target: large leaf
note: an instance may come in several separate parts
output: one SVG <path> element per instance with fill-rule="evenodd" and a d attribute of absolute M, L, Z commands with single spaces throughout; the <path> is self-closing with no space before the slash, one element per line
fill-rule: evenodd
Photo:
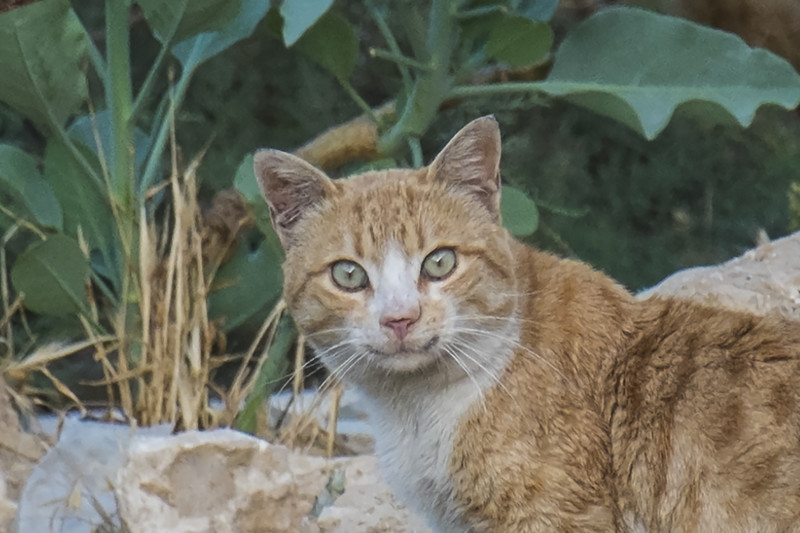
<path fill-rule="evenodd" d="M 181 63 L 185 69 L 191 70 L 201 63 L 226 49 L 240 40 L 250 36 L 269 9 L 270 5 L 269 0 L 241 0 L 241 5 L 237 15 L 225 26 L 215 30 L 201 33 L 179 43 L 173 49 L 173 54 Z"/>
<path fill-rule="evenodd" d="M 178 42 L 202 32 L 220 30 L 226 27 L 236 16 L 240 11 L 242 0 L 137 0 L 137 4 L 141 6 L 146 19 L 154 34 L 162 43 L 174 32 L 173 42 Z"/>
<path fill-rule="evenodd" d="M 707 105 L 691 105 L 691 112 L 715 114 L 723 109 L 745 127 L 750 124 L 758 107 L 765 104 L 775 104 L 791 110 L 800 103 L 800 75 L 784 60 L 764 50 L 750 48 L 737 36 L 680 19 L 633 8 L 614 8 L 601 11 L 583 23 L 566 38 L 557 52 L 553 68 L 547 81 L 536 86 L 551 95 L 566 96 L 569 100 L 621 121 L 650 138 L 655 137 L 666 125 L 677 107 L 688 102 L 702 102 Z"/>
<path fill-rule="evenodd" d="M 274 235 L 269 216 L 268 208 L 255 179 L 254 174 L 253 154 L 248 154 L 243 160 L 236 172 L 234 179 L 234 188 L 243 196 L 257 227 L 270 239 Z"/>
<path fill-rule="evenodd" d="M 107 168 L 113 168 L 113 161 L 109 158 L 113 157 L 114 150 L 113 143 L 113 129 L 112 116 L 110 110 L 102 110 L 93 115 L 84 115 L 76 119 L 70 126 L 67 131 L 70 137 L 79 142 L 94 153 L 96 158 L 104 157 Z M 140 177 L 151 146 L 151 138 L 139 128 L 134 128 L 133 135 L 134 160 L 136 177 Z"/>
<path fill-rule="evenodd" d="M 237 327 L 263 308 L 277 299 L 281 291 L 282 281 L 281 268 L 282 258 L 279 251 L 270 242 L 263 242 L 252 252 L 249 243 L 243 240 L 235 254 L 217 273 L 214 280 L 214 288 L 209 296 L 209 316 L 213 319 L 222 319 L 222 327 L 226 332 Z"/>
<path fill-rule="evenodd" d="M 336 13 L 328 13 L 323 17 L 297 41 L 296 48 L 338 78 L 343 80 L 349 78 L 355 67 L 358 54 L 358 40 L 352 27 L 348 21 Z"/>
<path fill-rule="evenodd" d="M 61 207 L 50 186 L 42 177 L 37 167 L 36 159 L 18 148 L 7 145 L 0 145 L 0 190 L 5 190 L 20 201 L 27 212 L 14 214 L 42 226 L 60 230 L 62 226 L 62 212 Z"/>
<path fill-rule="evenodd" d="M 501 61 L 505 61 L 513 67 L 520 67 L 534 63 L 542 58 L 551 49 L 553 42 L 553 33 L 549 25 L 544 22 L 537 22 L 525 17 L 513 16 L 505 16 L 498 19 L 493 25 L 489 35 L 486 52 L 488 56 Z"/>
<path fill-rule="evenodd" d="M 16 290 L 25 294 L 23 302 L 25 307 L 35 312 L 56 315 L 71 314 L 86 309 L 87 302 L 85 288 L 89 273 L 89 262 L 82 252 L 76 240 L 62 234 L 54 234 L 44 241 L 36 243 L 19 256 L 12 269 L 11 274 L 12 283 Z"/>
<path fill-rule="evenodd" d="M 538 210 L 535 202 L 521 191 L 511 186 L 503 185 L 501 193 L 501 215 L 503 224 L 508 230 L 512 234 L 518 237 L 522 237 L 530 235 L 534 233 L 538 226 Z"/>
<path fill-rule="evenodd" d="M 284 0 L 280 9 L 280 13 L 283 18 L 283 36 L 284 44 L 288 47 L 293 45 L 310 28 L 321 18 L 332 5 L 333 0 Z"/>
<path fill-rule="evenodd" d="M 85 31 L 66 0 L 44 0 L 0 14 L 0 100 L 24 114 L 43 132 L 52 132 L 54 128 L 63 126 L 69 116 L 78 110 L 87 98 L 85 76 L 81 68 L 85 58 L 88 44 Z"/>
<path fill-rule="evenodd" d="M 99 251 L 108 275 L 114 271 L 110 263 L 114 261 L 118 243 L 115 222 L 108 199 L 101 184 L 96 183 L 93 179 L 77 162 L 73 154 L 57 139 L 51 139 L 46 146 L 45 155 L 44 178 L 50 185 L 63 210 L 64 232 L 76 238 L 79 228 L 91 249 Z M 87 160 L 96 167 L 100 166 L 93 152 L 78 143 L 78 148 Z"/>

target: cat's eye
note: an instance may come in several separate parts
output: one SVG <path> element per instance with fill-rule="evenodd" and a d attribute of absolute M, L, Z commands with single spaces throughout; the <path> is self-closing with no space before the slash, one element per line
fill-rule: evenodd
<path fill-rule="evenodd" d="M 430 253 L 424 260 L 422 264 L 422 273 L 431 280 L 441 280 L 448 276 L 456 267 L 456 255 L 453 249 L 447 248 L 440 248 Z"/>
<path fill-rule="evenodd" d="M 341 288 L 348 291 L 356 291 L 367 287 L 369 281 L 365 270 L 358 264 L 354 262 L 346 260 L 341 260 L 332 264 L 331 269 L 331 276 L 335 284 Z"/>

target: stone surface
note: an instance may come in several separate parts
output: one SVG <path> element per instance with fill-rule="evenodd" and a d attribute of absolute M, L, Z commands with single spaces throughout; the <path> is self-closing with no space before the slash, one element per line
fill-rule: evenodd
<path fill-rule="evenodd" d="M 345 486 L 344 491 L 330 506 L 324 508 L 320 514 L 317 523 L 320 533 L 427 533 L 431 532 L 422 519 L 403 507 L 380 477 L 376 458 L 371 455 L 340 460 L 340 466 L 344 471 Z"/>
<path fill-rule="evenodd" d="M 118 525 L 118 516 L 113 492 L 109 486 L 125 459 L 129 441 L 135 434 L 169 434 L 169 428 L 163 426 L 136 430 L 125 425 L 86 421 L 68 417 L 64 422 L 58 441 L 47 453 L 37 465 L 25 485 L 20 499 L 15 529 L 17 533 L 46 532 L 71 533 L 93 533 L 102 525 Z"/>
<path fill-rule="evenodd" d="M 232 430 L 216 430 L 204 432 L 191 431 L 171 437 L 155 438 L 137 438 L 132 442 L 128 461 L 117 477 L 115 483 L 122 518 L 132 533 L 170 532 L 175 533 L 265 533 L 299 531 L 304 518 L 311 511 L 316 497 L 323 489 L 327 480 L 326 459 L 293 453 L 283 446 L 277 446 Z"/>
<path fill-rule="evenodd" d="M 11 531 L 18 507 L 17 503 L 24 483 L 45 451 L 44 445 L 40 439 L 22 429 L 16 412 L 11 403 L 11 399 L 4 382 L 0 378 L 0 532 L 6 532 Z"/>
<path fill-rule="evenodd" d="M 303 455 L 232 430 L 217 430 L 202 432 L 190 432 L 168 437 L 136 437 L 131 444 L 127 463 L 117 475 L 115 483 L 121 518 L 131 533 L 264 533 L 293 532 L 316 533 L 431 533 L 420 521 L 402 508 L 379 478 L 375 457 L 368 456 L 332 459 Z"/>
<path fill-rule="evenodd" d="M 782 239 L 760 245 L 740 256 L 718 266 L 700 267 L 679 271 L 652 288 L 640 293 L 641 298 L 655 294 L 692 298 L 708 304 L 752 312 L 760 315 L 775 312 L 796 320 L 800 320 L 800 231 Z"/>

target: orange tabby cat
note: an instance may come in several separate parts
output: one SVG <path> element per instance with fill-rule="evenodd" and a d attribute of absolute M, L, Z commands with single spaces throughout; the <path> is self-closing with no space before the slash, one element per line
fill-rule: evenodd
<path fill-rule="evenodd" d="M 255 172 L 270 209 L 272 222 L 286 250 L 284 296 L 298 326 L 330 369 L 366 394 L 376 432 L 376 450 L 386 479 L 405 502 L 422 513 L 438 532 L 640 531 L 655 532 L 800 532 L 800 324 L 777 318 L 763 318 L 663 297 L 637 301 L 611 279 L 578 262 L 556 258 L 516 242 L 500 224 L 500 134 L 494 118 L 483 117 L 465 126 L 426 169 L 374 171 L 336 181 L 294 156 L 271 149 L 256 153 Z"/>

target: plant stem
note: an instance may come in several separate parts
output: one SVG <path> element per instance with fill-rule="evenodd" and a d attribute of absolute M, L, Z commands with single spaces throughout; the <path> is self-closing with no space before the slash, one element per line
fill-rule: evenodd
<path fill-rule="evenodd" d="M 399 57 L 403 55 L 398 44 L 385 19 L 378 9 L 374 5 L 372 1 L 368 0 L 367 3 L 368 8 L 391 52 Z M 412 87 L 412 80 L 408 69 L 402 64 L 398 62 L 397 66 L 401 76 L 405 90 L 410 91 Z"/>
<path fill-rule="evenodd" d="M 425 72 L 430 71 L 431 69 L 430 65 L 423 63 L 411 58 L 390 51 L 374 48 L 370 48 L 369 53 L 371 57 L 375 57 L 391 61 L 397 64 L 398 66 L 403 65 Z"/>
<path fill-rule="evenodd" d="M 111 106 L 114 138 L 113 157 L 111 168 L 111 195 L 126 216 L 133 207 L 132 197 L 133 171 L 133 155 L 131 114 L 132 110 L 132 91 L 130 74 L 129 23 L 129 12 L 124 2 L 117 0 L 106 0 L 106 27 L 108 74 L 106 92 L 110 95 L 109 102 Z"/>
<path fill-rule="evenodd" d="M 397 122 L 379 140 L 379 153 L 386 155 L 394 154 L 404 147 L 409 136 L 420 138 L 435 117 L 441 103 L 446 96 L 449 88 L 450 78 L 449 72 L 454 43 L 453 34 L 456 25 L 455 10 L 459 2 L 455 0 L 433 0 L 430 11 L 427 41 L 427 50 L 431 51 L 427 62 L 431 69 L 418 77 Z"/>
<path fill-rule="evenodd" d="M 359 107 L 365 115 L 369 117 L 375 124 L 378 124 L 378 120 L 372 108 L 363 99 L 348 80 L 340 78 L 337 78 L 340 84 L 352 99 Z"/>
<path fill-rule="evenodd" d="M 412 157 L 412 164 L 414 168 L 421 168 L 424 164 L 422 152 L 420 143 L 419 138 L 415 137 L 409 137 L 408 142 Z"/>

